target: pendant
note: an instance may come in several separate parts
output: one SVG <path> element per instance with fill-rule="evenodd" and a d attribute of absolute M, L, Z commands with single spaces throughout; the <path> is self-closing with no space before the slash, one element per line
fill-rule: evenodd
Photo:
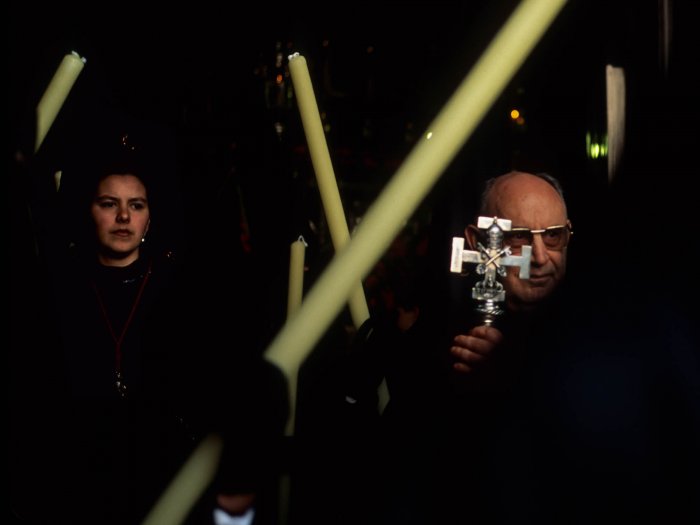
<path fill-rule="evenodd" d="M 127 387 L 123 379 L 122 375 L 120 371 L 116 371 L 116 378 L 115 385 L 118 392 L 122 398 L 126 398 L 126 393 Z"/>

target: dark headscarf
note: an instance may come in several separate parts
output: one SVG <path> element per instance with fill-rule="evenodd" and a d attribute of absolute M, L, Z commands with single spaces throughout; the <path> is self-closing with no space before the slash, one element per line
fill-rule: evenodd
<path fill-rule="evenodd" d="M 99 183 L 103 178 L 111 174 L 131 174 L 139 178 L 146 188 L 151 212 L 151 225 L 148 238 L 150 247 L 159 249 L 172 248 L 177 242 L 177 235 L 181 232 L 179 186 L 176 158 L 175 140 L 170 130 L 154 124 L 126 117 L 110 115 L 104 119 L 94 118 L 84 126 L 68 155 L 62 174 L 60 194 L 63 211 L 67 220 L 68 236 L 76 245 L 89 249 L 94 241 L 94 230 L 89 219 L 89 209 Z"/>

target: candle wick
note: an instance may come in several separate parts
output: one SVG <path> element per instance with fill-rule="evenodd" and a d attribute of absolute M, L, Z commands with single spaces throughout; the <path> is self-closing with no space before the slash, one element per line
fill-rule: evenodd
<path fill-rule="evenodd" d="M 86 58 L 80 56 L 75 50 L 71 51 L 71 55 L 72 55 L 81 60 L 84 65 L 86 62 Z"/>

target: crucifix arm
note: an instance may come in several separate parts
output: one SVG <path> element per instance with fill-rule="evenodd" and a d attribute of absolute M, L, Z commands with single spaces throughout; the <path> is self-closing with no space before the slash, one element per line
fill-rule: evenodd
<path fill-rule="evenodd" d="M 501 263 L 506 266 L 517 266 L 519 269 L 519 278 L 524 279 L 528 279 L 530 275 L 530 266 L 532 247 L 527 245 L 522 247 L 521 251 L 521 255 L 509 255 L 505 256 L 500 259 Z"/>

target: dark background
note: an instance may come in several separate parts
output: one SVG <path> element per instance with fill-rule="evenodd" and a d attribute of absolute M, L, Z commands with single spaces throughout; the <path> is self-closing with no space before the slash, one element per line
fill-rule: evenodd
<path fill-rule="evenodd" d="M 286 64 L 288 55 L 298 51 L 306 57 L 320 110 L 325 113 L 326 137 L 351 229 L 377 196 L 515 6 L 513 1 L 298 4 L 197 2 L 179 8 L 131 2 L 44 6 L 12 0 L 9 10 L 9 101 L 12 231 L 12 305 L 27 299 L 35 254 L 22 177 L 32 158 L 34 108 L 64 55 L 74 49 L 88 61 L 40 151 L 41 161 L 59 170 L 77 156 L 90 154 L 90 138 L 115 115 L 154 124 L 177 145 L 176 202 L 180 212 L 173 219 L 182 246 L 192 255 L 194 274 L 211 278 L 211 301 L 223 301 L 222 322 L 232 322 L 233 342 L 262 351 L 285 321 L 289 243 L 303 234 L 307 242 L 305 284 L 308 290 L 333 253 Z M 547 33 L 364 284 L 372 316 L 391 316 L 399 305 L 410 306 L 420 301 L 434 274 L 447 275 L 450 241 L 471 219 L 479 181 L 514 168 L 550 172 L 563 180 L 575 234 L 570 250 L 570 276 L 601 273 L 619 275 L 620 288 L 587 290 L 611 298 L 627 287 L 670 295 L 690 312 L 694 288 L 697 219 L 693 185 L 697 183 L 697 67 L 696 1 L 672 2 L 672 41 L 667 69 L 659 61 L 659 3 L 655 0 L 623 2 L 570 0 Z M 300 378 L 298 434 L 327 434 L 342 354 L 351 336 L 349 315 L 344 312 L 307 363 Z M 586 156 L 585 133 L 601 136 L 605 133 L 605 64 L 624 67 L 627 84 L 627 141 L 621 168 L 612 185 L 607 182 L 607 159 Z M 321 487 L 310 478 L 333 467 L 331 463 L 309 471 L 310 494 L 329 496 L 332 487 Z M 516 106 L 526 121 L 518 126 L 508 116 Z M 18 337 L 21 327 L 31 329 L 31 319 L 12 323 Z"/>
<path fill-rule="evenodd" d="M 306 288 L 324 268 L 333 253 L 286 65 L 288 55 L 298 51 L 307 58 L 319 108 L 325 115 L 327 139 L 350 228 L 356 224 L 517 3 L 513 1 L 351 3 L 322 6 L 263 3 L 242 8 L 204 1 L 181 7 L 130 2 L 90 5 L 40 5 L 12 0 L 9 10 L 9 108 L 11 169 L 17 176 L 31 157 L 35 106 L 64 55 L 74 49 L 88 61 L 38 154 L 55 170 L 90 151 L 89 138 L 115 114 L 157 125 L 177 145 L 177 181 L 182 198 L 177 232 L 198 261 L 200 272 L 222 271 L 225 285 L 211 291 L 214 300 L 223 292 L 263 321 L 260 348 L 277 332 L 285 317 L 289 243 L 302 234 L 308 242 Z M 687 232 L 697 229 L 691 186 L 697 176 L 697 82 L 692 77 L 699 46 L 693 30 L 697 2 L 671 2 L 672 36 L 668 65 L 660 63 L 658 1 L 626 3 L 569 1 L 547 33 L 364 284 L 372 313 L 392 313 L 398 304 L 419 301 L 423 270 L 445 272 L 448 242 L 470 219 L 479 181 L 513 168 L 549 171 L 563 180 L 576 233 L 571 255 L 572 275 L 610 264 L 599 252 L 601 238 L 618 244 L 616 261 L 610 271 L 647 280 L 652 290 L 663 277 L 692 262 L 696 248 Z M 624 67 L 627 85 L 627 141 L 621 168 L 612 185 L 607 182 L 607 159 L 586 157 L 585 133 L 600 137 L 605 133 L 605 64 Z M 31 256 L 31 225 L 24 213 L 22 187 L 9 192 L 13 211 L 13 268 L 21 274 Z M 683 278 L 674 286 L 682 302 L 691 296 L 690 283 Z M 507 116 L 513 106 L 521 110 L 525 124 L 517 125 Z"/>
<path fill-rule="evenodd" d="M 351 227 L 379 193 L 517 2 L 445 2 L 339 3 L 332 7 L 267 3 L 240 9 L 205 1 L 179 8 L 132 2 L 100 5 L 44 6 L 12 1 L 9 12 L 11 149 L 30 152 L 34 108 L 64 54 L 76 49 L 88 62 L 41 150 L 60 168 L 67 151 L 78 150 L 85 131 L 103 125 L 105 109 L 164 126 L 177 140 L 182 190 L 186 197 L 185 237 L 198 249 L 223 250 L 238 242 L 239 217 L 243 211 L 252 247 L 258 252 L 277 318 L 283 315 L 286 245 L 300 234 L 309 236 L 310 282 L 332 253 L 286 65 L 288 55 L 297 50 L 307 58 L 320 110 L 326 114 L 327 139 Z M 625 67 L 628 96 L 627 147 L 616 190 L 625 200 L 627 226 L 665 229 L 667 213 L 691 221 L 689 193 L 680 189 L 689 185 L 697 136 L 691 70 L 698 45 L 692 30 L 695 2 L 672 2 L 672 43 L 667 71 L 659 63 L 659 4 L 650 0 L 634 4 L 570 1 L 415 216 L 414 231 L 434 222 L 435 200 L 450 199 L 453 214 L 445 236 L 459 235 L 469 206 L 478 180 L 514 168 L 547 170 L 563 179 L 581 253 L 592 250 L 604 224 L 600 207 L 609 194 L 605 159 L 586 158 L 585 135 L 602 136 L 605 130 L 605 63 Z M 523 125 L 514 124 L 507 115 L 516 106 L 526 119 Z M 204 235 L 211 246 L 196 246 Z M 308 229 L 312 220 L 317 238 Z M 284 74 L 281 87 L 274 80 Z"/>
<path fill-rule="evenodd" d="M 13 271 L 23 276 L 33 257 L 31 222 L 26 215 L 22 170 L 32 158 L 34 108 L 64 55 L 74 49 L 88 61 L 37 156 L 55 170 L 91 152 L 90 139 L 116 115 L 155 125 L 176 146 L 178 167 L 171 181 L 181 197 L 171 222 L 183 247 L 193 254 L 194 272 L 215 277 L 210 298 L 225 301 L 245 320 L 239 328 L 243 341 L 261 351 L 285 321 L 289 243 L 303 234 L 307 242 L 305 286 L 308 290 L 333 253 L 286 64 L 288 55 L 298 51 L 307 58 L 348 223 L 354 227 L 516 5 L 509 1 L 350 3 L 328 5 L 262 3 L 241 8 L 208 1 L 177 7 L 134 2 L 43 6 L 12 0 L 9 10 L 9 90 L 10 153 L 14 187 L 9 194 L 13 212 Z M 697 2 L 671 1 L 672 37 L 667 66 L 660 62 L 659 2 L 570 1 L 452 163 L 364 283 L 372 315 L 382 316 L 420 301 L 431 274 L 446 275 L 450 241 L 471 219 L 479 182 L 514 168 L 552 173 L 563 181 L 575 230 L 570 259 L 572 277 L 593 272 L 616 273 L 640 287 L 674 289 L 679 301 L 691 301 L 692 285 L 680 269 L 693 264 L 696 247 L 687 233 L 697 228 L 692 187 L 697 174 L 697 82 L 692 77 L 699 46 L 693 28 Z M 586 153 L 586 134 L 601 138 L 605 131 L 605 64 L 624 67 L 627 86 L 626 146 L 622 164 L 612 185 L 607 182 L 607 158 L 590 159 Z M 513 123 L 508 114 L 515 106 L 523 113 L 524 125 Z M 678 279 L 672 286 L 661 284 L 671 273 Z M 601 240 L 616 247 L 601 255 Z M 338 324 L 351 324 L 345 311 Z M 22 296 L 21 277 L 13 291 Z"/>

